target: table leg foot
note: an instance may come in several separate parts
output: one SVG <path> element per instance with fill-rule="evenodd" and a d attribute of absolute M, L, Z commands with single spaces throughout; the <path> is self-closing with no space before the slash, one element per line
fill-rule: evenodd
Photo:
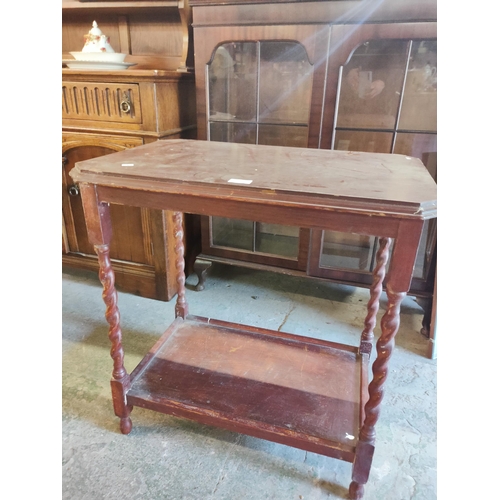
<path fill-rule="evenodd" d="M 132 422 L 131 418 L 128 416 L 120 419 L 120 429 L 121 433 L 126 435 L 130 433 L 132 429 Z"/>
<path fill-rule="evenodd" d="M 364 485 L 362 484 L 357 483 L 356 481 L 352 481 L 349 487 L 349 499 L 352 500 L 359 500 L 363 497 L 364 491 Z"/>

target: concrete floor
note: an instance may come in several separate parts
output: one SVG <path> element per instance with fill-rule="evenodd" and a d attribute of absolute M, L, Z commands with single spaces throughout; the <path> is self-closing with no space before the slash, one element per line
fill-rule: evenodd
<path fill-rule="evenodd" d="M 119 432 L 118 420 L 113 413 L 109 383 L 112 367 L 100 284 L 95 273 L 65 269 L 62 282 L 63 304 L 62 473 L 63 499 L 80 500 L 116 499 L 125 500 L 314 500 L 346 498 L 353 466 L 349 463 L 138 408 L 132 411 L 133 430 L 127 437 Z M 427 340 L 419 333 L 423 312 L 412 297 L 406 297 L 401 312 L 401 324 L 391 362 L 380 419 L 377 425 L 377 443 L 372 467 L 364 498 L 368 500 L 432 500 L 437 498 L 436 457 L 436 361 L 425 358 Z M 363 322 L 368 290 L 288 276 L 214 264 L 203 292 L 193 291 L 198 278 L 194 274 L 187 279 L 189 313 L 357 345 Z M 174 318 L 174 301 L 165 303 L 120 292 L 118 302 L 121 315 L 126 368 L 130 372 Z"/>

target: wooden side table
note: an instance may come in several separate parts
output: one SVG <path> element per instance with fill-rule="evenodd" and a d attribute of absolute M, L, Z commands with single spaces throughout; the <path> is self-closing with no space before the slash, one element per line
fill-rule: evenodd
<path fill-rule="evenodd" d="M 120 419 L 120 430 L 127 435 L 132 429 L 130 413 L 135 405 L 307 450 L 353 463 L 352 481 L 349 488 L 350 499 L 360 499 L 369 476 L 375 444 L 375 426 L 378 421 L 389 362 L 399 324 L 400 304 L 408 290 L 424 221 L 436 216 L 436 185 L 419 159 L 399 155 L 332 151 L 183 140 L 157 142 L 76 164 L 70 175 L 80 185 L 89 237 L 98 255 L 113 363 L 111 386 L 115 413 Z M 380 244 L 360 345 L 352 346 L 190 315 L 186 299 L 183 252 L 182 213 L 222 216 L 379 236 Z M 174 321 L 130 375 L 125 369 L 120 318 L 109 252 L 111 233 L 109 203 L 173 211 L 178 291 Z M 382 323 L 371 378 L 367 372 L 382 285 L 391 245 L 392 253 L 386 288 L 388 304 Z"/>

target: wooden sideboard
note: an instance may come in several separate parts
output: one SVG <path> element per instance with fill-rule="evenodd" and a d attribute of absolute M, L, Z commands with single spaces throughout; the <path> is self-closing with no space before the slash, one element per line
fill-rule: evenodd
<path fill-rule="evenodd" d="M 86 231 L 80 192 L 68 175 L 76 162 L 108 154 L 159 140 L 196 137 L 195 87 L 190 23 L 191 13 L 188 2 L 166 1 L 134 2 L 130 1 L 94 2 L 82 2 L 75 0 L 63 0 L 62 10 L 63 36 L 62 44 L 63 60 L 71 59 L 70 51 L 81 51 L 85 35 L 96 21 L 103 32 L 107 35 L 114 50 L 127 54 L 125 61 L 135 64 L 126 70 L 88 70 L 62 69 L 62 156 L 63 164 L 62 187 L 62 234 L 63 266 L 97 270 L 98 263 Z M 173 246 L 169 238 L 171 215 L 162 211 L 114 205 L 111 208 L 116 246 L 112 256 L 116 270 L 117 284 L 122 290 L 155 299 L 170 300 L 178 290 L 173 269 Z M 186 234 L 188 238 L 196 232 L 186 218 Z M 188 239 L 187 248 L 196 248 Z"/>
<path fill-rule="evenodd" d="M 437 122 L 436 118 L 437 76 L 437 9 L 435 0 L 383 0 L 379 2 L 343 1 L 260 0 L 253 2 L 238 0 L 191 0 L 194 33 L 198 139 L 215 141 L 403 154 L 420 158 L 433 176 L 437 179 Z M 319 229 L 310 229 L 217 217 L 202 217 L 202 251 L 196 265 L 201 290 L 211 261 L 332 280 L 357 286 L 369 287 L 375 260 L 377 238 Z M 410 290 L 425 307 L 424 329 L 428 334 L 434 285 L 436 250 L 436 221 L 429 221 L 425 226 Z M 358 79 L 358 73 L 380 90 L 372 99 L 361 95 L 361 80 L 355 80 L 357 87 L 353 93 L 353 75 Z"/>
<path fill-rule="evenodd" d="M 436 217 L 436 184 L 420 160 L 402 155 L 331 151 L 198 141 L 159 141 L 122 152 L 78 163 L 70 174 L 81 189 L 89 237 L 98 256 L 113 364 L 111 387 L 114 410 L 124 434 L 132 432 L 131 410 L 136 406 L 220 427 L 354 463 L 348 498 L 361 499 L 370 471 L 375 446 L 376 428 L 399 321 L 400 305 L 410 286 L 418 246 L 425 222 Z M 185 286 L 182 213 L 200 213 L 208 216 L 235 217 L 267 223 L 346 232 L 378 237 L 378 248 L 366 318 L 360 325 L 360 344 L 352 346 L 189 314 Z M 113 248 L 110 203 L 151 209 L 173 211 L 171 236 L 175 239 L 178 290 L 174 321 L 130 375 L 125 368 L 121 326 L 110 253 Z M 376 343 L 377 355 L 372 365 L 373 377 L 369 376 L 370 357 L 380 297 L 390 252 L 392 257 L 386 280 L 387 308 L 380 322 L 381 335 Z"/>

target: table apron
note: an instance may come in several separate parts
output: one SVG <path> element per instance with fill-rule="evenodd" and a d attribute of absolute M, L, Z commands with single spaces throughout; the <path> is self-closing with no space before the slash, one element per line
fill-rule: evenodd
<path fill-rule="evenodd" d="M 423 221 L 422 217 L 397 214 L 393 216 L 380 212 L 365 210 L 354 211 L 335 207 L 318 206 L 307 204 L 297 204 L 252 200 L 206 197 L 195 195 L 130 190 L 114 188 L 107 186 L 96 186 L 97 195 L 100 203 L 107 203 L 156 209 L 178 211 L 185 213 L 225 217 L 323 230 L 329 230 L 394 238 L 398 235 L 401 222 L 407 220 Z"/>

